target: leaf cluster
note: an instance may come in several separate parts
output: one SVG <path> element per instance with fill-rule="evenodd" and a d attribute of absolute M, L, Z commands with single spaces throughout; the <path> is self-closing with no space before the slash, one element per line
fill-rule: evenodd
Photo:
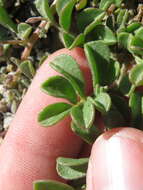
<path fill-rule="evenodd" d="M 45 127 L 51 127 L 69 115 L 71 118 L 71 129 L 87 143 L 92 144 L 100 133 L 112 128 L 126 126 L 142 129 L 143 119 L 143 94 L 142 90 L 143 82 L 143 18 L 142 14 L 143 6 L 135 1 L 131 3 L 129 0 L 56 0 L 50 3 L 46 0 L 35 0 L 35 6 L 40 16 L 33 18 L 45 23 L 44 27 L 40 34 L 42 36 L 45 30 L 48 31 L 51 27 L 56 29 L 61 41 L 65 47 L 71 49 L 75 47 L 83 47 L 91 73 L 93 92 L 87 96 L 85 90 L 87 85 L 82 72 L 77 62 L 71 56 L 63 54 L 52 60 L 49 66 L 61 75 L 49 77 L 41 86 L 42 91 L 51 96 L 64 99 L 60 102 L 49 105 L 40 112 L 38 116 L 38 120 L 41 125 Z M 85 188 L 85 181 L 88 159 L 73 159 L 61 157 L 57 159 L 57 170 L 59 175 L 65 179 L 71 180 L 75 180 L 73 187 L 58 182 L 50 181 L 36 181 L 34 186 L 35 190 L 58 189 L 68 190 Z M 32 34 L 33 29 L 29 23 L 23 23 L 15 24 L 11 19 L 6 10 L 1 0 L 0 3 L 0 23 L 15 33 L 22 46 L 26 46 Z M 28 58 L 20 63 L 20 70 L 29 78 L 33 78 L 35 71 L 32 63 Z M 101 120 L 103 125 L 101 129 L 99 120 Z"/>

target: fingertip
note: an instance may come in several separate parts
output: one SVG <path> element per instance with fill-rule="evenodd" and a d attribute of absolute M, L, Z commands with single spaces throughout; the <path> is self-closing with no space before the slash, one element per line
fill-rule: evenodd
<path fill-rule="evenodd" d="M 105 189 L 109 190 L 113 189 L 120 190 L 128 190 L 143 189 L 143 183 L 142 179 L 143 173 L 143 168 L 141 167 L 143 160 L 143 132 L 136 129 L 125 127 L 127 128 L 117 128 L 109 131 L 100 136 L 94 144 L 92 150 L 90 158 L 90 162 L 88 170 L 87 179 L 87 190 L 105 190 Z"/>

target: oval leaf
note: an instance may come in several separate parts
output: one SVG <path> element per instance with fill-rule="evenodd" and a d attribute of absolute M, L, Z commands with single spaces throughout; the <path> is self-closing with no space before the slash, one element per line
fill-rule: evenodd
<path fill-rule="evenodd" d="M 90 127 L 90 131 L 88 130 L 83 129 L 77 125 L 73 122 L 72 121 L 71 126 L 72 131 L 76 133 L 76 135 L 77 135 L 86 142 L 86 143 L 91 144 L 96 140 L 96 138 L 99 134 L 96 133 L 96 127 L 94 126 L 93 125 L 91 129 Z"/>
<path fill-rule="evenodd" d="M 76 6 L 76 10 L 78 10 L 78 11 L 84 8 L 87 4 L 87 0 L 79 0 L 79 2 Z"/>
<path fill-rule="evenodd" d="M 47 18 L 52 22 L 54 22 L 54 18 L 50 9 L 48 2 L 48 0 L 41 0 L 43 1 L 39 0 L 36 0 L 35 3 L 36 7 L 38 11 L 41 15 L 42 16 L 45 18 Z"/>
<path fill-rule="evenodd" d="M 86 27 L 90 25 L 92 23 L 94 22 L 92 21 L 98 20 L 101 16 L 103 12 L 104 11 L 99 9 L 93 8 L 87 8 L 85 9 L 77 15 L 77 26 L 80 32 L 82 32 L 86 29 L 87 31 Z"/>
<path fill-rule="evenodd" d="M 114 34 L 111 29 L 106 26 L 99 24 L 101 25 L 97 25 L 94 30 L 95 30 L 95 40 L 104 40 L 105 44 L 110 45 L 112 45 L 116 43 L 116 38 Z"/>
<path fill-rule="evenodd" d="M 32 28 L 29 24 L 25 23 L 22 23 L 18 24 L 18 34 L 19 38 L 23 39 L 27 39 L 32 31 Z"/>
<path fill-rule="evenodd" d="M 57 4 L 57 8 L 59 15 L 59 22 L 62 27 L 65 31 L 68 31 L 70 27 L 71 23 L 71 17 L 74 6 L 76 4 L 76 0 L 67 0 L 69 1 L 65 0 L 62 0 L 64 2 L 58 1 Z M 61 5 L 59 5 L 60 3 L 61 2 Z"/>
<path fill-rule="evenodd" d="M 80 97 L 84 97 L 85 95 L 84 96 L 85 88 L 85 83 L 83 75 L 77 63 L 71 56 L 64 54 L 57 56 L 52 62 L 51 64 L 50 62 L 50 66 L 58 72 L 65 76 L 65 78 L 67 78 L 72 85 L 75 90 Z"/>
<path fill-rule="evenodd" d="M 34 184 L 34 190 L 75 190 L 70 186 L 68 185 L 57 181 L 51 180 L 41 180 L 39 181 L 35 181 Z"/>
<path fill-rule="evenodd" d="M 129 73 L 129 79 L 132 84 L 136 86 L 138 86 L 143 85 L 143 64 L 138 64 L 134 66 Z"/>
<path fill-rule="evenodd" d="M 77 96 L 74 89 L 71 84 L 68 80 L 61 76 L 55 76 L 51 77 L 41 85 L 42 90 L 48 94 L 52 96 L 63 98 L 68 100 L 73 103 L 76 103 L 77 101 Z"/>
<path fill-rule="evenodd" d="M 61 157 L 57 159 L 57 166 L 56 168 L 59 175 L 60 176 L 65 179 L 72 180 L 83 178 L 86 176 L 86 173 L 88 165 L 88 159 L 86 158 L 77 159 L 65 158 Z"/>
<path fill-rule="evenodd" d="M 72 117 L 73 122 L 81 128 L 84 129 L 85 127 L 85 125 L 83 117 L 83 113 L 82 108 L 83 110 L 83 105 L 82 104 L 78 104 L 80 105 L 73 106 L 71 110 L 71 114 L 70 112 L 71 115 L 71 119 Z"/>
<path fill-rule="evenodd" d="M 33 66 L 33 65 L 30 60 L 26 60 L 22 62 L 19 66 L 19 67 L 22 72 L 23 73 L 25 73 L 23 74 L 29 78 L 29 79 L 33 78 L 35 74 L 35 70 Z"/>
<path fill-rule="evenodd" d="M 105 112 L 108 112 L 110 110 L 111 104 L 111 100 L 110 96 L 106 93 L 102 92 L 104 93 L 100 93 L 96 95 L 98 96 L 94 99 L 94 101 L 99 103 L 103 106 L 101 107 L 104 107 Z"/>
<path fill-rule="evenodd" d="M 85 128 L 88 128 L 86 129 L 90 128 L 93 124 L 95 116 L 95 111 L 94 106 L 91 101 L 90 102 L 87 98 L 87 100 L 83 105 L 83 117 L 85 125 Z"/>
<path fill-rule="evenodd" d="M 143 39 L 143 27 L 140 27 L 139 29 L 135 31 L 135 36 L 141 39 L 142 41 Z"/>
<path fill-rule="evenodd" d="M 0 6 L 0 24 L 1 24 L 7 28 L 13 31 L 13 32 L 17 32 L 17 28 L 16 24 L 12 21 L 6 10 L 3 6 Z"/>
<path fill-rule="evenodd" d="M 129 46 L 129 50 L 133 53 L 139 55 L 143 55 L 143 40 L 140 38 L 136 36 L 133 36 L 130 42 Z"/>
<path fill-rule="evenodd" d="M 107 85 L 109 81 L 110 76 L 108 76 L 109 63 L 110 59 L 110 51 L 107 45 L 105 45 L 105 43 L 101 41 L 95 41 L 87 43 L 84 46 L 85 53 L 91 70 L 93 82 L 93 86 L 95 89 L 96 85 L 96 84 L 105 85 Z"/>
<path fill-rule="evenodd" d="M 114 3 L 114 0 L 101 0 L 100 3 L 99 8 L 103 9 L 104 10 L 108 9 L 110 6 L 110 5 Z"/>
<path fill-rule="evenodd" d="M 46 127 L 51 126 L 55 124 L 59 121 L 61 120 L 68 115 L 70 111 L 71 105 L 67 104 L 63 102 L 59 102 L 61 103 L 57 103 L 49 105 L 40 112 L 38 116 L 38 121 L 42 126 Z"/>
<path fill-rule="evenodd" d="M 140 28 L 141 24 L 140 22 L 134 22 L 130 24 L 129 24 L 126 29 L 126 32 L 130 32 L 128 33 L 133 32 L 139 28 Z"/>
<path fill-rule="evenodd" d="M 118 42 L 120 45 L 127 49 L 128 49 L 130 38 L 131 40 L 132 35 L 126 32 L 122 32 L 118 34 L 117 33 Z"/>

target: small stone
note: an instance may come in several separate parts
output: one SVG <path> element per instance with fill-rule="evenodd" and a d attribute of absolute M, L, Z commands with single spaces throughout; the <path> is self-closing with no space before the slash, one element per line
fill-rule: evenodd
<path fill-rule="evenodd" d="M 7 104 L 5 100 L 3 98 L 0 102 L 0 112 L 2 112 L 2 113 L 7 111 Z"/>
<path fill-rule="evenodd" d="M 3 126 L 6 131 L 8 129 L 13 118 L 13 114 L 9 112 L 8 111 L 5 115 L 4 121 L 3 122 Z"/>

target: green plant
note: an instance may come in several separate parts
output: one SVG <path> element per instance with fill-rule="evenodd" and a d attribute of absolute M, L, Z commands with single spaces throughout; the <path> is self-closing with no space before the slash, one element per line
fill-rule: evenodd
<path fill-rule="evenodd" d="M 143 94 L 142 90 L 143 82 L 143 24 L 143 6 L 139 1 L 119 0 L 56 0 L 49 4 L 47 0 L 35 0 L 35 5 L 38 11 L 41 16 L 34 17 L 28 20 L 28 23 L 41 21 L 39 27 L 32 35 L 32 29 L 30 24 L 25 23 L 21 23 L 16 27 L 7 15 L 5 19 L 0 20 L 1 24 L 8 27 L 18 37 L 13 41 L 2 41 L 2 43 L 17 44 L 24 46 L 25 48 L 22 54 L 19 66 L 20 69 L 27 77 L 32 78 L 35 73 L 34 67 L 29 58 L 31 51 L 34 46 L 35 42 L 45 35 L 53 27 L 59 35 L 61 41 L 65 47 L 71 49 L 78 46 L 83 47 L 91 71 L 92 79 L 93 92 L 87 96 L 85 92 L 86 82 L 78 65 L 72 57 L 64 54 L 56 57 L 50 64 L 52 68 L 62 75 L 51 77 L 41 85 L 42 90 L 49 95 L 68 100 L 69 103 L 61 102 L 49 105 L 41 111 L 38 117 L 39 123 L 45 127 L 50 127 L 68 115 L 72 117 L 71 129 L 87 143 L 92 144 L 99 135 L 105 131 L 115 127 L 121 127 L 123 126 L 134 127 L 142 130 L 143 118 Z M 58 189 L 65 190 L 76 189 L 80 190 L 86 188 L 85 183 L 85 179 L 88 162 L 87 158 L 81 159 L 57 158 L 57 170 L 59 175 L 65 179 L 72 180 L 72 186 L 66 185 L 58 182 L 50 181 L 38 181 L 34 183 L 35 190 Z M 99 116 L 105 126 L 103 130 L 96 121 Z M 2 3 L 1 8 L 6 12 Z M 30 43 L 30 46 L 25 46 Z"/>

